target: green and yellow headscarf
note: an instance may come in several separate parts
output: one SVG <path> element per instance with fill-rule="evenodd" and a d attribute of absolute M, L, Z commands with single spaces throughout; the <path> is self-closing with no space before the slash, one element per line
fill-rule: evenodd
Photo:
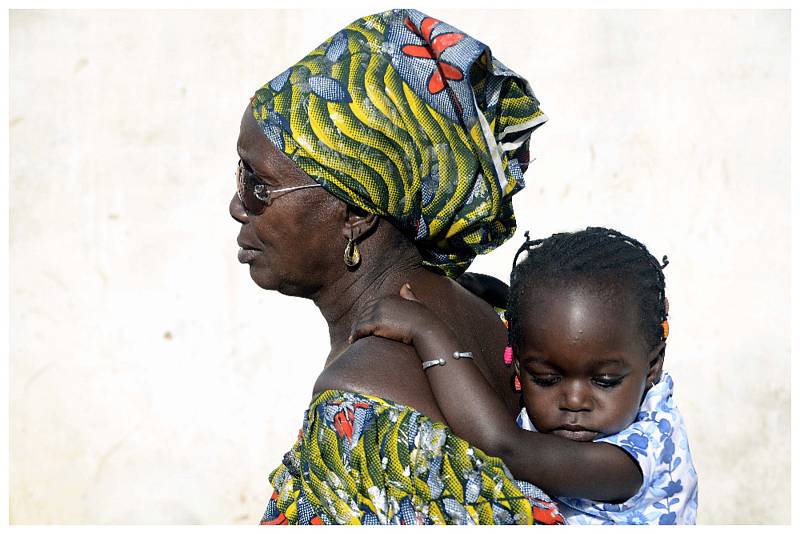
<path fill-rule="evenodd" d="M 496 60 L 487 46 L 444 22 L 414 10 L 400 8 L 356 20 L 257 91 L 251 102 L 254 115 L 268 139 L 332 194 L 351 205 L 388 219 L 417 245 L 426 265 L 454 278 L 465 271 L 476 255 L 495 249 L 513 234 L 516 225 L 510 197 L 524 186 L 522 173 L 528 162 L 528 143 L 532 131 L 547 120 L 527 81 Z"/>

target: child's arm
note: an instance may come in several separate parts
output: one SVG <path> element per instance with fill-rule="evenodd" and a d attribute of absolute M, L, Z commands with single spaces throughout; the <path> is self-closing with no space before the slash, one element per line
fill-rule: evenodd
<path fill-rule="evenodd" d="M 515 477 L 532 482 L 551 495 L 586 498 L 597 501 L 622 502 L 636 494 L 642 483 L 642 474 L 636 462 L 619 447 L 605 443 L 577 442 L 557 436 L 525 431 L 521 429 L 509 418 L 502 402 L 470 359 L 454 359 L 453 352 L 462 350 L 450 328 L 415 298 L 407 284 L 401 290 L 402 299 L 395 297 L 378 301 L 367 308 L 353 326 L 351 341 L 371 334 L 413 344 L 422 361 L 444 359 L 447 364 L 430 367 L 426 372 L 436 399 L 450 426 L 457 434 L 489 454 L 503 459 Z"/>

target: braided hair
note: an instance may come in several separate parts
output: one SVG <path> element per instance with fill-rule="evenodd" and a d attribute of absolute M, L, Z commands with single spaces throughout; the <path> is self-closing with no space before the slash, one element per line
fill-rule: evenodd
<path fill-rule="evenodd" d="M 640 326 L 644 341 L 652 350 L 668 336 L 667 318 L 668 304 L 665 294 L 665 280 L 662 269 L 669 263 L 665 255 L 662 260 L 663 265 L 656 260 L 642 243 L 615 230 L 601 227 L 589 227 L 581 231 L 555 234 L 548 238 L 531 240 L 526 232 L 526 241 L 517 252 L 511 276 L 511 286 L 507 314 L 510 345 L 518 351 L 520 336 L 519 306 L 523 295 L 534 286 L 554 279 L 566 279 L 575 274 L 594 276 L 606 276 L 626 284 L 632 289 L 640 307 Z"/>

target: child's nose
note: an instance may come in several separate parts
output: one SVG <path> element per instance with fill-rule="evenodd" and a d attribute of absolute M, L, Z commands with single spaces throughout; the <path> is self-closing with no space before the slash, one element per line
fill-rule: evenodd
<path fill-rule="evenodd" d="M 568 380 L 563 383 L 562 391 L 559 408 L 568 411 L 591 411 L 593 408 L 593 401 L 590 388 L 578 380 Z"/>

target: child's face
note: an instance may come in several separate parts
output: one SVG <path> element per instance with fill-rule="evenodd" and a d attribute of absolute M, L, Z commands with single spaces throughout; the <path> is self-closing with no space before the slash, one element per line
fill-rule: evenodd
<path fill-rule="evenodd" d="M 537 430 L 579 441 L 589 441 L 619 432 L 635 420 L 648 380 L 655 378 L 655 371 L 648 378 L 650 355 L 644 343 L 639 324 L 639 307 L 631 291 L 614 283 L 585 280 L 566 285 L 552 284 L 530 290 L 520 303 L 519 317 L 521 337 L 517 353 L 521 384 L 527 410 Z"/>

